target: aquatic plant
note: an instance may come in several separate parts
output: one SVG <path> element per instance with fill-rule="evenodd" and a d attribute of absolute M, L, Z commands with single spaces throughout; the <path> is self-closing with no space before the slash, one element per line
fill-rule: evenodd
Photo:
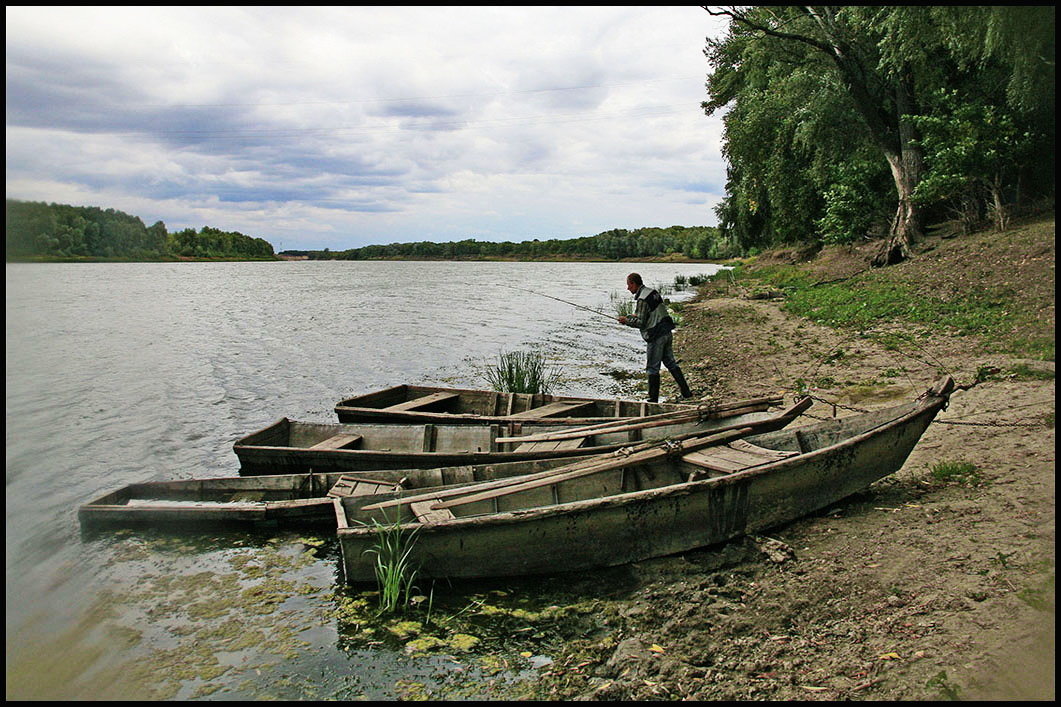
<path fill-rule="evenodd" d="M 500 353 L 494 366 L 486 370 L 486 377 L 493 390 L 501 392 L 520 393 L 548 393 L 560 376 L 559 370 L 548 366 L 543 354 L 536 352 L 517 351 Z"/>
<path fill-rule="evenodd" d="M 409 605 L 417 572 L 410 559 L 419 527 L 403 528 L 399 518 L 392 522 L 382 523 L 375 519 L 363 524 L 373 529 L 376 539 L 375 544 L 364 552 L 376 556 L 374 571 L 379 591 L 379 610 L 381 614 L 394 612 Z"/>
<path fill-rule="evenodd" d="M 630 316 L 634 314 L 635 308 L 635 300 L 630 297 L 624 292 L 613 291 L 609 296 L 611 305 L 617 316 Z"/>

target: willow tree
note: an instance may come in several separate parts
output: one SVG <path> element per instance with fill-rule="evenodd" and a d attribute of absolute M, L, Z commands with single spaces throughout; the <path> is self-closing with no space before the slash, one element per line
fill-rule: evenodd
<path fill-rule="evenodd" d="M 729 33 L 720 40 L 709 40 L 705 53 L 714 64 L 708 80 L 709 100 L 703 104 L 708 115 L 730 105 L 776 99 L 762 83 L 783 75 L 817 74 L 822 85 L 836 90 L 806 92 L 799 110 L 804 120 L 837 111 L 835 100 L 838 96 L 889 169 L 897 200 L 889 230 L 890 237 L 874 261 L 878 265 L 910 257 L 910 247 L 923 232 L 923 210 L 914 195 L 926 169 L 916 117 L 922 112 L 922 98 L 944 86 L 957 70 L 974 70 L 977 64 L 989 61 L 1006 64 L 1012 78 L 1013 94 L 1024 98 L 1043 91 L 1036 79 L 1046 62 L 1052 67 L 1053 9 L 1047 17 L 1035 8 L 874 7 L 864 6 L 757 6 L 753 7 L 704 8 L 711 14 L 730 18 Z M 1019 27 L 1047 23 L 1050 30 L 1035 29 L 1031 44 L 1021 44 Z"/>

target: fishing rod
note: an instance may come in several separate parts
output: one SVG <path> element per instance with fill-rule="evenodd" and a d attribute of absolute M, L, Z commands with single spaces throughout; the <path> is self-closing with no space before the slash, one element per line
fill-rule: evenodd
<path fill-rule="evenodd" d="M 618 321 L 618 319 L 598 310 L 546 294 L 533 291 L 500 283 L 497 283 L 504 287 L 505 287 L 533 294 L 555 300 L 583 310 L 585 310 L 608 318 L 613 321 Z"/>

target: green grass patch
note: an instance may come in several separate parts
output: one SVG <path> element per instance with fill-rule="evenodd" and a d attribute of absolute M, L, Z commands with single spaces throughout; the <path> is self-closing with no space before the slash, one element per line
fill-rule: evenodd
<path fill-rule="evenodd" d="M 934 480 L 944 483 L 957 483 L 963 485 L 975 486 L 982 483 L 982 477 L 977 467 L 970 462 L 962 461 L 944 461 L 934 464 L 930 469 L 930 474 Z"/>

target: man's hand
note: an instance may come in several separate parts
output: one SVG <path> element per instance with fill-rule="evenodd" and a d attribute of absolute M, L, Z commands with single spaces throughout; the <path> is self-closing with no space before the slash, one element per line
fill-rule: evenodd
<path fill-rule="evenodd" d="M 617 321 L 622 324 L 627 324 L 627 317 L 625 316 L 620 316 Z"/>

